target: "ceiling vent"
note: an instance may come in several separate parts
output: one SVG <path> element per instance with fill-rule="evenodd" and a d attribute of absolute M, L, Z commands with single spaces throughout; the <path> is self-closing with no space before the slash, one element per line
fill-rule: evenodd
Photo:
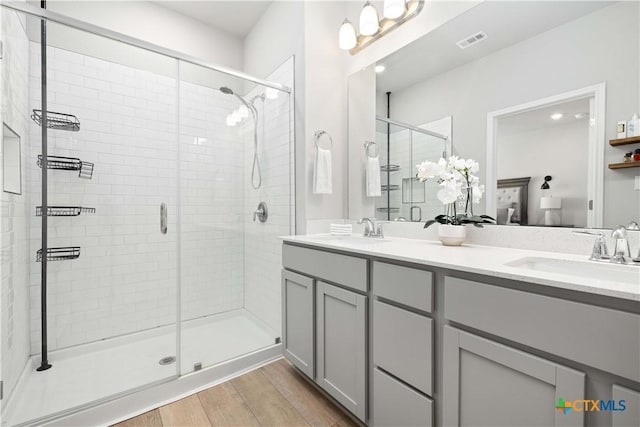
<path fill-rule="evenodd" d="M 462 49 L 465 49 L 470 46 L 479 42 L 483 41 L 487 39 L 487 35 L 482 31 L 480 31 L 476 33 L 457 42 L 456 45 Z"/>

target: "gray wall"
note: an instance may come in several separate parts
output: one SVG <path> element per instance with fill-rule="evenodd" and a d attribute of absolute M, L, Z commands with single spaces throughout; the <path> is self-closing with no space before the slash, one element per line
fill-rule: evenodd
<path fill-rule="evenodd" d="M 484 167 L 486 156 L 486 117 L 488 112 L 606 81 L 606 140 L 616 137 L 616 121 L 629 118 L 640 109 L 640 66 L 639 61 L 640 37 L 638 24 L 639 4 L 635 2 L 619 2 L 564 25 L 408 88 L 395 92 L 393 118 L 409 123 L 423 123 L 448 115 L 453 115 L 454 154 L 479 160 Z M 639 192 L 633 189 L 634 169 L 611 171 L 605 165 L 609 163 L 620 162 L 627 147 L 611 147 L 606 143 L 605 155 L 604 223 L 607 228 L 633 219 L 637 220 L 640 203 Z"/>

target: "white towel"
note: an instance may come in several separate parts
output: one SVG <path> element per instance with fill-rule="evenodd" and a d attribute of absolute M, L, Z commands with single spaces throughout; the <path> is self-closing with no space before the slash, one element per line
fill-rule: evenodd
<path fill-rule="evenodd" d="M 350 224 L 330 224 L 330 234 L 332 235 L 345 236 L 352 235 L 352 225 Z"/>
<path fill-rule="evenodd" d="M 380 167 L 379 156 L 371 157 L 367 156 L 366 173 L 366 189 L 367 197 L 381 197 L 381 186 Z"/>
<path fill-rule="evenodd" d="M 331 151 L 319 148 L 317 148 L 313 179 L 313 194 L 332 194 L 332 168 Z"/>

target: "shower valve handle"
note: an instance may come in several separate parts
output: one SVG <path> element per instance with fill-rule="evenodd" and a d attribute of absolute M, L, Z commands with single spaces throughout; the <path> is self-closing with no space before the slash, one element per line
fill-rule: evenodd
<path fill-rule="evenodd" d="M 262 223 L 266 222 L 268 217 L 268 211 L 267 206 L 265 202 L 260 202 L 256 210 L 253 214 L 253 219 L 254 223 L 257 220 Z"/>

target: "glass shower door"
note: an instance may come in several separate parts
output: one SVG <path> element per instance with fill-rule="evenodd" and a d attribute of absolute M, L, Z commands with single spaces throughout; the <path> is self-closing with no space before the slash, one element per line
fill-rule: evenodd
<path fill-rule="evenodd" d="M 177 113 L 176 61 L 171 59 L 117 42 L 52 23 L 47 23 L 47 61 L 46 65 L 48 126 L 48 163 L 42 159 L 42 114 L 32 110 L 42 110 L 39 30 L 40 21 L 34 20 L 27 51 L 29 56 L 28 102 L 21 113 L 28 119 L 30 132 L 25 142 L 27 186 L 30 197 L 28 212 L 30 239 L 28 281 L 18 284 L 30 292 L 30 303 L 25 307 L 31 356 L 20 360 L 24 373 L 6 400 L 2 421 L 10 426 L 49 417 L 176 377 L 177 261 Z M 41 360 L 41 263 L 45 259 L 47 264 L 47 338 L 49 369 L 36 372 Z M 47 253 L 41 252 L 42 214 L 47 216 Z M 41 176 L 46 167 L 48 208 L 42 207 Z M 72 126 L 54 126 L 53 117 L 66 118 Z"/>
<path fill-rule="evenodd" d="M 180 63 L 180 128 L 179 175 L 180 211 L 181 373 L 187 373 L 274 346 L 279 340 L 280 318 L 279 235 L 290 234 L 291 216 L 290 160 L 291 146 L 289 93 L 254 85 L 240 78 L 224 74 L 191 64 Z M 278 77 L 293 79 L 293 61 L 280 67 Z M 261 215 L 254 215 L 260 202 L 264 202 L 266 222 L 260 222 Z"/>

